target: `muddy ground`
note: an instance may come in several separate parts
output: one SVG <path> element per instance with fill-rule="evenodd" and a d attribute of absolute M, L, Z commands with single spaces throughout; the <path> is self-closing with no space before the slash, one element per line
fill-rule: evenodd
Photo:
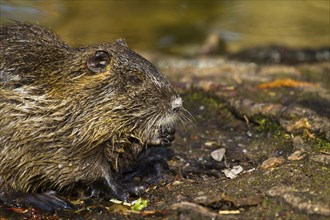
<path fill-rule="evenodd" d="M 133 211 L 128 207 L 98 200 L 73 202 L 84 202 L 79 210 L 58 212 L 47 214 L 34 209 L 9 209 L 1 207 L 0 219 L 12 218 L 87 219 L 239 219 L 330 219 L 330 213 L 330 97 L 330 62 L 307 64 L 284 65 L 276 64 L 258 64 L 229 60 L 216 56 L 202 56 L 194 58 L 179 58 L 171 56 L 149 55 L 144 55 L 158 66 L 162 73 L 172 80 L 184 98 L 184 105 L 194 117 L 195 122 L 178 128 L 176 140 L 172 147 L 175 151 L 175 155 L 169 162 L 171 171 L 167 174 L 162 182 L 149 188 L 142 198 L 148 201 L 147 207 L 140 211 Z M 232 168 L 234 166 L 240 166 L 244 169 L 233 179 L 225 176 L 223 170 Z M 211 158 L 210 153 L 220 148 L 226 148 L 224 159 L 220 162 Z"/>

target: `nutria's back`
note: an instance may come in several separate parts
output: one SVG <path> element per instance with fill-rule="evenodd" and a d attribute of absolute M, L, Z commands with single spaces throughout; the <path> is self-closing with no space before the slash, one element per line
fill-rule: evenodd
<path fill-rule="evenodd" d="M 70 188 L 74 183 L 81 182 L 89 184 L 102 179 L 106 181 L 110 190 L 115 191 L 112 172 L 130 164 L 147 144 L 157 144 L 161 147 L 166 138 L 162 132 L 173 127 L 178 120 L 186 118 L 181 99 L 174 90 L 171 84 L 157 70 L 152 64 L 133 51 L 121 40 L 111 43 L 79 48 L 73 48 L 65 44 L 52 32 L 40 26 L 23 23 L 14 23 L 1 27 L 0 32 L 0 175 L 6 185 L 15 190 L 34 192 L 52 189 Z"/>

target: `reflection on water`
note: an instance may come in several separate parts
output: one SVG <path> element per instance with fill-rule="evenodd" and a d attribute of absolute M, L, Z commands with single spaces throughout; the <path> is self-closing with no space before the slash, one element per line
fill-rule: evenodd
<path fill-rule="evenodd" d="M 299 1 L 192 1 L 183 0 L 161 1 L 69 1 L 62 0 L 49 1 L 17 1 L 1 0 L 1 23 L 7 22 L 11 19 L 37 22 L 51 27 L 67 41 L 73 44 L 82 44 L 109 41 L 119 38 L 124 38 L 132 48 L 144 50 L 176 51 L 183 46 L 193 46 L 200 45 L 210 33 L 216 34 L 226 41 L 230 51 L 253 46 L 275 44 L 293 47 L 312 47 L 329 46 L 330 7 L 328 0 Z"/>

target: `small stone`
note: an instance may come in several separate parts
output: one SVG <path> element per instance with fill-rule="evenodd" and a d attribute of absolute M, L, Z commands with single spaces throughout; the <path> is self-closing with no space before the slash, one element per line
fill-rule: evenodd
<path fill-rule="evenodd" d="M 285 161 L 285 159 L 281 156 L 279 157 L 272 157 L 266 160 L 261 164 L 261 168 L 265 170 L 275 167 L 276 167 L 284 163 Z"/>
<path fill-rule="evenodd" d="M 292 161 L 296 161 L 304 159 L 306 156 L 306 152 L 303 150 L 298 150 L 294 152 L 288 157 L 288 160 Z"/>
<path fill-rule="evenodd" d="M 226 149 L 225 148 L 222 148 L 215 150 L 212 152 L 211 151 L 211 155 L 212 159 L 217 160 L 215 161 L 221 162 L 224 157 L 224 155 L 226 151 Z"/>

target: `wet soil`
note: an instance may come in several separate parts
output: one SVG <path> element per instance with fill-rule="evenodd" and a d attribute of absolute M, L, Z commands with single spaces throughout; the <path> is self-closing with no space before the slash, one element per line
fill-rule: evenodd
<path fill-rule="evenodd" d="M 8 209 L 1 206 L 0 219 L 14 218 L 83 219 L 233 219 L 329 219 L 330 215 L 330 80 L 330 62 L 307 64 L 283 65 L 280 64 L 266 65 L 235 61 L 216 56 L 204 56 L 188 59 L 169 56 L 144 54 L 148 59 L 158 66 L 162 73 L 172 80 L 182 95 L 185 106 L 195 118 L 194 124 L 187 124 L 178 128 L 176 140 L 173 145 L 175 156 L 168 162 L 171 170 L 160 183 L 150 187 L 142 198 L 148 200 L 148 206 L 142 211 L 133 211 L 128 207 L 98 200 L 82 201 L 71 201 L 75 203 L 81 202 L 80 209 L 72 211 L 63 211 L 49 214 L 33 209 Z M 241 166 L 244 170 L 231 180 L 223 174 L 223 170 L 235 166 Z M 225 159 L 219 162 L 211 158 L 211 152 L 220 148 L 226 148 Z"/>

